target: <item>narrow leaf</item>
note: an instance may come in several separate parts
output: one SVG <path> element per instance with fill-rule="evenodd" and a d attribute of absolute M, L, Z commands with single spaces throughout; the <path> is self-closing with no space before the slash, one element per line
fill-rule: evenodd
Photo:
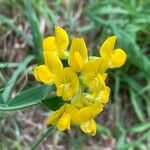
<path fill-rule="evenodd" d="M 150 130 L 150 122 L 143 122 L 145 123 L 137 124 L 134 126 L 130 128 L 129 129 L 130 134 L 131 133 L 142 132 L 146 130 Z"/>
<path fill-rule="evenodd" d="M 126 136 L 126 132 L 123 132 L 121 136 L 119 138 L 117 144 L 117 149 L 123 150 L 125 148 L 123 148 L 126 144 L 125 145 Z"/>
<path fill-rule="evenodd" d="M 40 32 L 39 28 L 40 30 L 39 25 L 40 27 L 39 22 L 37 16 L 35 13 L 35 12 L 32 6 L 32 1 L 23 0 L 25 11 L 27 17 L 30 25 L 32 36 L 34 48 L 34 53 L 37 59 L 38 63 L 42 63 L 43 61 L 42 50 L 42 46 L 41 42 L 42 44 L 41 38 L 42 40 Z"/>
<path fill-rule="evenodd" d="M 28 64 L 32 61 L 34 57 L 32 56 L 28 56 L 18 67 L 13 74 L 10 79 L 7 83 L 4 90 L 2 95 L 4 99 L 5 103 L 7 102 L 10 95 L 12 89 L 15 83 L 19 76 L 26 68 Z"/>
<path fill-rule="evenodd" d="M 4 104 L 4 100 L 1 93 L 0 94 L 0 104 Z"/>
<path fill-rule="evenodd" d="M 33 147 L 32 145 L 31 150 L 36 150 L 39 145 L 43 142 L 44 138 L 45 138 L 56 128 L 54 126 L 50 126 L 47 130 L 46 128 L 46 131 L 43 132 L 39 138 L 40 139 L 36 139 L 38 140 L 34 143 L 36 144 L 33 144 Z"/>
<path fill-rule="evenodd" d="M 131 101 L 135 112 L 138 118 L 141 122 L 144 122 L 145 121 L 144 112 L 143 114 L 142 109 L 138 101 L 138 99 L 133 91 L 130 92 L 131 97 Z"/>
<path fill-rule="evenodd" d="M 41 101 L 42 100 L 47 96 L 49 92 L 51 87 L 47 86 L 37 86 L 39 87 L 35 87 L 27 90 L 21 93 L 12 99 L 9 103 L 10 104 L 3 106 L 5 105 L 0 105 L 0 110 L 15 110 L 20 109 L 34 105 L 36 105 L 40 103 Z"/>

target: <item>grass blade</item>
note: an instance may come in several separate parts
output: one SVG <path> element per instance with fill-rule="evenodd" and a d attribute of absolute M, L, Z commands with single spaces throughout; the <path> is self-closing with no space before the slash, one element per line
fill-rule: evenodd
<path fill-rule="evenodd" d="M 3 68 L 1 69 L 6 68 L 14 68 L 19 66 L 19 63 L 11 62 L 3 62 L 5 63 L 0 63 L 0 68 Z"/>
<path fill-rule="evenodd" d="M 142 132 L 146 130 L 150 130 L 150 122 L 145 122 L 143 123 L 134 125 L 133 127 L 129 128 L 129 132 L 132 133 Z"/>
<path fill-rule="evenodd" d="M 138 118 L 141 122 L 144 122 L 145 120 L 144 113 L 142 112 L 142 108 L 139 103 L 138 100 L 138 99 L 133 91 L 131 90 L 130 92 L 131 100 L 133 107 Z"/>
<path fill-rule="evenodd" d="M 0 94 L 0 104 L 3 104 L 4 102 L 4 100 L 1 93 Z"/>
<path fill-rule="evenodd" d="M 33 46 L 33 44 L 29 36 L 28 36 L 21 30 L 15 25 L 14 20 L 11 19 L 2 15 L 0 15 L 0 21 L 5 24 L 18 35 L 22 37 L 22 39 L 23 39 L 31 46 Z"/>
<path fill-rule="evenodd" d="M 12 89 L 15 83 L 19 76 L 26 68 L 28 64 L 32 61 L 34 57 L 32 56 L 28 56 L 18 67 L 11 77 L 10 79 L 7 83 L 4 90 L 2 95 L 4 99 L 5 104 L 8 100 Z"/>
<path fill-rule="evenodd" d="M 35 13 L 32 8 L 32 1 L 30 1 L 24 0 L 24 2 L 23 0 L 24 4 L 26 15 L 29 21 L 30 26 L 32 34 L 34 49 L 34 53 L 36 57 L 38 63 L 42 63 L 43 62 L 42 47 L 41 42 L 42 44 L 41 39 L 41 35 L 39 29 L 39 22 L 37 17 Z"/>
<path fill-rule="evenodd" d="M 56 128 L 54 126 L 50 126 L 47 130 L 46 128 L 46 132 L 45 130 L 40 137 L 35 143 L 32 147 L 31 150 L 36 150 L 37 148 L 47 136 L 51 133 L 52 133 L 52 131 Z"/>

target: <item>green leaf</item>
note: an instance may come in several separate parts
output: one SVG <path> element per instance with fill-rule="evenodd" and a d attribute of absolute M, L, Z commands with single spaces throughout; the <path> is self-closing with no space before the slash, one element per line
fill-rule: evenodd
<path fill-rule="evenodd" d="M 122 150 L 125 148 L 122 148 L 126 145 L 125 142 L 126 136 L 126 132 L 123 132 L 122 134 L 117 141 L 117 149 L 120 150 L 118 149 Z"/>
<path fill-rule="evenodd" d="M 37 59 L 37 61 L 39 64 L 43 63 L 42 45 L 42 37 L 39 29 L 40 25 L 38 18 L 32 6 L 32 1 L 23 0 L 25 11 L 26 15 L 30 25 L 32 36 L 33 43 L 34 47 L 34 53 Z"/>
<path fill-rule="evenodd" d="M 51 110 L 55 111 L 59 109 L 64 103 L 64 102 L 61 97 L 53 96 L 55 97 L 48 98 L 50 99 L 42 100 L 42 102 L 45 106 Z"/>
<path fill-rule="evenodd" d="M 143 113 L 142 108 L 139 102 L 139 99 L 138 98 L 132 90 L 130 93 L 131 97 L 131 101 L 135 112 L 138 118 L 141 122 L 145 122 L 144 111 Z"/>
<path fill-rule="evenodd" d="M 49 128 L 44 131 L 34 144 L 32 145 L 31 150 L 36 150 L 38 147 L 43 141 L 46 137 L 48 137 L 49 134 L 53 132 L 51 131 L 54 131 L 55 127 L 54 126 L 50 126 Z"/>
<path fill-rule="evenodd" d="M 143 123 L 134 125 L 133 127 L 129 128 L 129 132 L 132 133 L 142 132 L 146 130 L 150 130 L 150 122 L 145 122 Z"/>
<path fill-rule="evenodd" d="M 33 60 L 34 57 L 33 56 L 29 56 L 26 58 L 25 59 L 18 67 L 14 72 L 13 74 L 7 83 L 4 90 L 2 96 L 3 94 L 3 96 L 5 104 L 8 100 L 12 89 L 13 88 L 16 81 L 21 73 L 24 72 L 24 71 L 29 63 Z"/>
<path fill-rule="evenodd" d="M 3 104 L 4 102 L 4 100 L 1 93 L 0 94 L 0 104 Z"/>
<path fill-rule="evenodd" d="M 117 7 L 113 8 L 115 7 L 109 5 L 102 7 L 103 6 L 99 7 L 101 6 L 94 7 L 89 11 L 92 11 L 92 14 L 96 14 L 94 15 L 101 14 L 99 15 L 108 14 L 114 14 L 112 15 L 118 14 L 127 15 L 129 12 L 121 8 Z"/>
<path fill-rule="evenodd" d="M 39 87 L 35 87 L 27 90 L 21 93 L 12 99 L 8 104 L 4 106 L 5 105 L 0 105 L 0 110 L 4 110 L 2 111 L 7 110 L 5 111 L 10 110 L 15 110 L 20 109 L 34 105 L 36 105 L 40 103 L 41 101 L 42 100 L 47 96 L 49 92 L 51 87 L 47 86 L 37 86 Z"/>
<path fill-rule="evenodd" d="M 9 62 L 2 62 L 4 63 L 0 63 L 0 68 L 14 68 L 19 66 L 20 64 L 21 63 Z"/>
<path fill-rule="evenodd" d="M 136 147 L 134 146 L 139 147 L 137 146 L 141 145 L 141 143 L 145 140 L 149 138 L 150 132 L 149 130 L 148 132 L 144 133 L 144 134 L 139 136 L 139 138 L 135 139 L 129 143 L 122 145 L 120 149 L 123 150 L 127 150 L 132 147 Z"/>

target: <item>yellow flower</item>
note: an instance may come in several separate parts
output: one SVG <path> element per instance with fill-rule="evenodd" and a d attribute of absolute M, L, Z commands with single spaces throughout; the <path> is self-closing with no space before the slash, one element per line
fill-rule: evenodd
<path fill-rule="evenodd" d="M 61 70 L 58 72 L 57 73 L 57 77 L 55 78 L 55 82 L 57 89 L 57 96 L 63 96 L 61 97 L 65 100 L 70 100 L 71 97 L 76 93 L 77 93 L 77 92 L 79 88 L 79 81 L 77 76 L 72 70 L 70 67 L 66 67 L 68 68 L 65 68 Z"/>
<path fill-rule="evenodd" d="M 87 99 L 86 98 L 82 92 L 81 91 L 77 91 L 79 92 L 74 96 L 73 96 L 71 100 L 71 104 L 78 108 L 79 109 L 83 108 L 84 107 L 89 105 L 90 104 L 92 103 L 88 103 Z"/>
<path fill-rule="evenodd" d="M 89 89 L 88 93 L 85 93 L 85 96 L 88 102 L 93 103 L 102 102 L 100 103 L 106 104 L 104 103 L 108 102 L 110 91 L 110 89 L 106 86 L 105 81 L 107 74 L 105 72 L 108 67 L 107 63 L 108 62 L 104 60 L 106 59 L 100 58 L 96 58 L 96 59 L 89 61 L 85 66 L 82 72 L 82 77 L 84 82 L 87 86 Z"/>
<path fill-rule="evenodd" d="M 34 68 L 34 75 L 37 81 L 43 82 L 45 84 L 50 84 L 54 83 L 54 81 L 55 75 L 57 71 L 63 68 L 63 66 L 58 56 L 54 53 L 50 51 L 47 52 L 47 51 L 43 53 L 44 55 L 45 65 L 41 65 Z"/>
<path fill-rule="evenodd" d="M 105 89 L 106 85 L 105 86 L 105 81 L 107 74 L 106 73 L 100 74 L 100 73 L 90 82 L 89 87 L 91 91 L 98 92 Z"/>
<path fill-rule="evenodd" d="M 93 92 L 91 95 L 91 100 L 92 98 L 91 102 L 93 99 L 93 103 L 99 103 L 106 104 L 108 102 L 110 93 L 110 88 L 107 86 L 106 85 L 104 89 L 99 91 L 100 92 Z"/>
<path fill-rule="evenodd" d="M 94 79 L 91 83 L 89 87 L 91 92 L 92 92 L 91 96 L 92 96 L 93 101 L 94 99 L 94 103 L 96 102 L 100 102 L 104 104 L 108 102 L 110 93 L 110 88 L 106 86 L 105 81 L 107 75 L 106 73 L 102 74 L 104 75 L 98 74 L 96 78 L 94 78 Z"/>
<path fill-rule="evenodd" d="M 46 84 L 50 84 L 53 83 L 53 76 L 51 72 L 50 72 L 48 67 L 45 65 L 41 65 L 39 66 L 34 68 L 34 76 L 38 82 L 39 81 L 42 82 Z"/>
<path fill-rule="evenodd" d="M 108 68 L 114 68 L 122 66 L 125 62 L 127 56 L 125 52 L 121 49 L 114 49 L 116 41 L 116 36 L 112 36 L 105 41 L 100 49 L 100 53 L 101 57 L 92 57 L 88 58 L 88 51 L 85 43 L 83 38 L 73 38 L 70 48 L 69 54 L 66 50 L 69 43 L 69 39 L 67 34 L 65 30 L 57 26 L 55 28 L 55 35 L 47 37 L 43 41 L 43 46 L 44 64 L 34 68 L 34 75 L 37 81 L 43 82 L 45 84 L 55 84 L 56 88 L 56 95 L 60 97 L 65 101 L 63 106 L 52 114 L 47 121 L 49 125 L 54 125 L 61 131 L 69 129 L 72 124 L 79 125 L 82 131 L 89 134 L 93 136 L 96 134 L 96 124 L 95 120 L 96 116 L 102 112 L 104 105 L 108 102 L 110 93 L 110 88 L 106 84 L 106 80 L 107 74 L 106 72 Z M 59 58 L 68 59 L 64 61 L 69 63 L 64 65 L 70 67 L 63 68 L 62 60 Z"/>
<path fill-rule="evenodd" d="M 56 26 L 55 29 L 55 36 L 50 36 L 44 39 L 43 42 L 43 47 L 44 51 L 51 51 L 56 52 L 56 53 L 60 58 L 64 58 L 68 57 L 68 55 L 66 51 L 65 51 L 68 46 L 69 42 L 69 40 L 68 36 L 66 32 L 63 28 Z"/>
<path fill-rule="evenodd" d="M 95 118 L 97 115 L 103 111 L 103 107 L 104 105 L 100 103 L 95 103 L 97 104 L 92 104 L 88 106 L 86 106 L 80 109 L 76 115 L 76 118 L 74 122 L 76 122 L 76 123 L 81 125 L 87 122 L 87 121 L 91 121 L 90 120 Z"/>
<path fill-rule="evenodd" d="M 82 72 L 82 76 L 84 83 L 90 86 L 94 79 L 95 79 L 99 76 L 98 75 L 102 76 L 100 75 L 104 76 L 105 79 L 106 74 L 104 74 L 108 67 L 107 63 L 106 63 L 105 59 L 101 58 L 98 58 L 94 60 L 91 60 L 88 62 L 87 63 L 83 69 Z"/>
<path fill-rule="evenodd" d="M 92 104 L 88 106 L 82 107 L 84 108 L 79 109 L 74 118 L 74 124 L 76 124 L 80 125 L 81 130 L 86 133 L 88 133 L 94 136 L 96 133 L 96 124 L 94 120 L 93 120 L 99 113 L 103 111 L 103 104 L 99 103 L 95 104 Z"/>
<path fill-rule="evenodd" d="M 70 119 L 71 121 L 70 115 L 64 112 L 60 118 L 57 123 L 57 127 L 60 131 L 64 131 L 66 129 L 70 129 Z"/>
<path fill-rule="evenodd" d="M 56 111 L 48 118 L 47 123 L 49 124 L 56 125 L 57 128 L 61 131 L 63 131 L 67 129 L 70 129 L 70 125 L 73 120 L 74 120 L 75 116 L 76 115 L 78 110 L 72 105 L 68 104 L 64 104 L 60 109 Z"/>
<path fill-rule="evenodd" d="M 91 134 L 93 136 L 95 136 L 97 128 L 96 130 L 96 122 L 92 119 L 90 120 L 85 123 L 81 125 L 80 126 L 81 130 L 86 133 Z"/>
<path fill-rule="evenodd" d="M 109 69 L 110 68 L 116 68 L 120 67 L 125 63 L 126 59 L 126 57 L 127 57 L 125 52 L 122 49 L 118 48 L 114 50 L 115 45 L 117 37 L 116 36 L 112 36 L 108 38 L 102 45 L 100 49 L 100 53 L 101 57 L 107 60 L 108 62 Z"/>
<path fill-rule="evenodd" d="M 73 38 L 72 43 L 70 48 L 69 57 L 69 63 L 73 70 L 73 71 L 78 72 L 80 72 L 83 68 L 87 62 L 88 60 L 87 48 L 83 38 Z"/>

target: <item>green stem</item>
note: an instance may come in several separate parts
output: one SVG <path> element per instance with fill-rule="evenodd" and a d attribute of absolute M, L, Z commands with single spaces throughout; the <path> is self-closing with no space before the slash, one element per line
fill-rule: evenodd
<path fill-rule="evenodd" d="M 43 134 L 39 137 L 41 138 L 38 138 L 36 142 L 35 142 L 33 146 L 32 144 L 31 150 L 36 150 L 37 147 L 43 142 L 44 138 L 48 136 L 55 128 L 54 126 L 50 126 L 47 130 L 43 132 Z"/>

